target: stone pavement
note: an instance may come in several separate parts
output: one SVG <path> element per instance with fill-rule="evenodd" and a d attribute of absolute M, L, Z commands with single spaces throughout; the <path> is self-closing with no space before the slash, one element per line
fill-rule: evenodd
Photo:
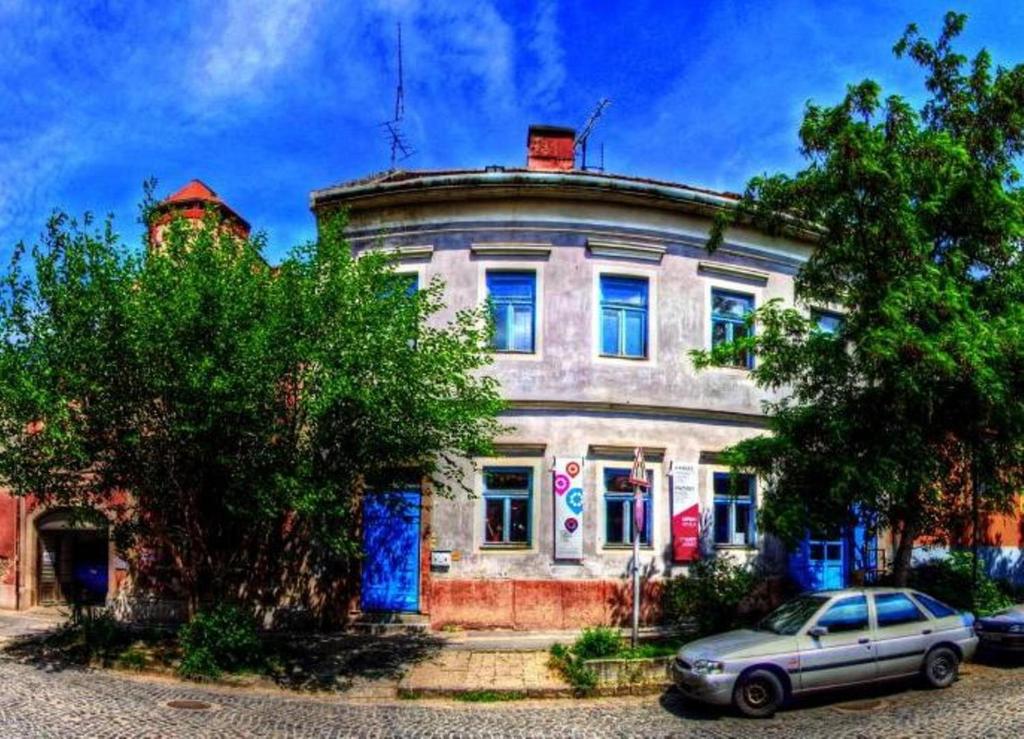
<path fill-rule="evenodd" d="M 0 643 L 11 638 L 36 634 L 55 628 L 66 620 L 67 615 L 55 609 L 38 608 L 27 611 L 4 611 L 0 617 Z"/>
<path fill-rule="evenodd" d="M 0 657 L 0 736 L 9 739 L 47 737 L 413 737 L 734 737 L 738 736 L 851 738 L 856 737 L 1019 737 L 1024 735 L 1024 667 L 1010 669 L 970 666 L 964 679 L 946 691 L 931 691 L 900 687 L 878 692 L 824 698 L 783 711 L 771 720 L 754 721 L 688 704 L 673 690 L 659 696 L 590 700 L 532 700 L 483 705 L 427 700 L 364 702 L 202 686 L 175 681 L 132 678 L 117 673 L 71 669 L 47 672 Z M 866 697 L 857 704 L 835 702 Z"/>
<path fill-rule="evenodd" d="M 564 697 L 571 694 L 571 690 L 558 673 L 547 666 L 548 656 L 547 652 L 475 651 L 445 649 L 434 657 L 411 666 L 399 685 L 401 694 L 421 696 L 442 696 L 485 691 L 517 694 L 534 697 Z"/>

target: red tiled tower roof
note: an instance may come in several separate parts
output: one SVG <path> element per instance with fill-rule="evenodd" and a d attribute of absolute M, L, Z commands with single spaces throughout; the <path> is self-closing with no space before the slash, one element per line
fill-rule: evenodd
<path fill-rule="evenodd" d="M 213 189 L 199 179 L 193 179 L 184 186 L 163 200 L 156 206 L 151 228 L 151 235 L 156 236 L 156 226 L 170 221 L 173 217 L 178 216 L 188 219 L 201 219 L 210 207 L 214 208 L 229 225 L 243 238 L 248 238 L 251 229 L 249 223 L 224 201 L 220 197 Z"/>

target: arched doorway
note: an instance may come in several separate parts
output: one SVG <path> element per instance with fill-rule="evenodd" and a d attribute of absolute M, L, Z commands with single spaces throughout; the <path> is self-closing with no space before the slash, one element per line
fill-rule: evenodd
<path fill-rule="evenodd" d="M 102 604 L 106 601 L 109 584 L 109 539 L 107 522 L 98 513 L 61 509 L 40 516 L 35 523 L 38 535 L 37 582 L 38 602 L 43 605 L 63 603 Z"/>

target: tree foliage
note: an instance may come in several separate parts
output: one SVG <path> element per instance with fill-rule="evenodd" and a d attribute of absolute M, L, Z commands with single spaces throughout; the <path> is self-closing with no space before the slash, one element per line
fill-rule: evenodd
<path fill-rule="evenodd" d="M 969 61 L 952 46 L 967 18 L 950 12 L 937 41 L 929 41 L 911 24 L 893 50 L 923 68 L 928 98 L 919 112 L 900 95 L 884 96 L 871 79 L 852 86 L 836 106 L 808 104 L 800 131 L 801 151 L 808 165 L 795 175 L 765 175 L 752 179 L 736 212 L 718 218 L 708 247 L 714 249 L 737 218 L 770 231 L 811 240 L 815 249 L 795 278 L 795 308 L 771 300 L 749 317 L 755 336 L 694 356 L 699 367 L 714 365 L 748 349 L 758 356 L 752 379 L 783 398 L 767 404 L 771 434 L 742 442 L 728 451 L 731 464 L 758 472 L 768 481 L 762 526 L 792 543 L 810 528 L 826 529 L 870 512 L 872 524 L 891 528 L 898 543 L 895 566 L 898 578 L 905 573 L 914 539 L 948 522 L 951 504 L 971 494 L 985 512 L 1003 510 L 1021 483 L 1024 460 L 1024 267 L 1020 247 L 1024 224 L 1018 165 L 1024 146 L 1024 67 L 994 67 L 987 51 Z M 817 329 L 812 309 L 838 310 L 843 319 L 835 334 Z"/>
<path fill-rule="evenodd" d="M 228 595 L 271 600 L 285 588 L 284 567 L 329 576 L 344 571 L 358 552 L 357 499 L 363 485 L 386 486 L 432 478 L 435 492 L 451 494 L 456 458 L 487 454 L 501 405 L 496 381 L 487 376 L 489 326 L 483 309 L 458 312 L 445 322 L 441 280 L 414 291 L 385 255 L 352 256 L 341 217 L 322 223 L 317 241 L 295 249 L 277 270 L 264 263 L 262 237 L 244 240 L 227 230 L 211 212 L 200 225 L 179 219 L 167 226 L 159 246 L 136 253 L 117 237 L 109 220 L 98 229 L 89 216 L 80 224 L 58 213 L 31 252 L 20 246 L 0 292 L 0 428 L 5 444 L 0 460 L 0 478 L 18 494 L 36 496 L 44 505 L 100 508 L 114 514 L 114 531 L 123 549 L 145 560 L 168 558 L 174 576 L 195 607 L 204 597 Z"/>

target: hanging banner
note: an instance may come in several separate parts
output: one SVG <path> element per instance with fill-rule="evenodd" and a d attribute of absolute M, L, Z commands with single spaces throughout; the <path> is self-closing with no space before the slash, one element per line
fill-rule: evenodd
<path fill-rule="evenodd" d="M 671 524 L 673 561 L 685 563 L 697 560 L 700 555 L 700 516 L 698 490 L 698 465 L 694 463 L 682 463 L 674 462 L 671 469 L 672 485 L 672 515 Z"/>
<path fill-rule="evenodd" d="M 554 523 L 555 527 L 554 558 L 560 560 L 580 560 L 583 556 L 583 506 L 584 502 L 583 479 L 583 459 L 572 457 L 556 457 L 554 462 L 552 487 L 554 495 Z"/>

